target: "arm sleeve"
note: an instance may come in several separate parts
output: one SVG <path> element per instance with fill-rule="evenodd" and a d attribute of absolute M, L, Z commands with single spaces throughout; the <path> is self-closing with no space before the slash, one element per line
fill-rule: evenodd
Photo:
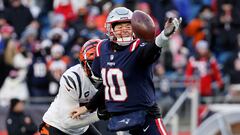
<path fill-rule="evenodd" d="M 104 108 L 105 104 L 104 89 L 103 83 L 101 87 L 98 91 L 99 92 L 97 92 L 86 106 L 87 109 L 91 112 L 95 111 L 97 108 Z"/>
<path fill-rule="evenodd" d="M 220 69 L 219 70 L 218 64 L 215 58 L 211 58 L 211 67 L 213 72 L 213 76 L 217 83 L 219 88 L 223 87 L 223 82 Z"/>
<path fill-rule="evenodd" d="M 146 43 L 146 45 L 141 46 L 142 42 L 141 41 L 139 46 L 140 52 L 140 57 L 141 61 L 146 63 L 147 64 L 153 63 L 154 62 L 159 58 L 161 51 L 161 50 L 168 42 L 168 36 L 167 38 L 164 34 L 164 31 L 163 31 L 156 37 L 154 42 L 150 42 Z"/>
<path fill-rule="evenodd" d="M 190 57 L 187 64 L 185 72 L 185 78 L 186 76 L 185 80 L 186 78 L 185 83 L 185 85 L 189 86 L 190 85 L 193 83 L 194 83 L 194 79 L 196 78 L 193 78 L 194 70 L 194 68 L 192 64 L 194 60 L 194 58 L 192 57 Z"/>
<path fill-rule="evenodd" d="M 187 79 L 190 79 L 193 73 L 193 68 L 191 62 L 188 62 L 187 67 L 186 65 L 186 70 L 185 74 Z"/>
<path fill-rule="evenodd" d="M 70 117 L 69 117 L 62 122 L 63 126 L 70 129 L 71 128 L 78 128 L 82 127 L 87 126 L 90 124 L 94 123 L 100 120 L 98 117 L 97 112 L 96 112 L 83 116 L 82 115 L 80 119 L 73 119 Z"/>
<path fill-rule="evenodd" d="M 94 76 L 99 77 L 101 78 L 101 74 L 100 65 L 100 57 L 98 56 L 97 58 L 96 56 L 92 64 L 92 69 Z"/>
<path fill-rule="evenodd" d="M 140 46 L 141 50 L 139 55 L 140 55 L 139 59 L 140 58 L 141 63 L 149 64 L 152 63 L 158 59 L 160 55 L 161 51 L 161 47 L 156 46 L 154 43 L 148 43 L 147 45 L 142 48 Z"/>

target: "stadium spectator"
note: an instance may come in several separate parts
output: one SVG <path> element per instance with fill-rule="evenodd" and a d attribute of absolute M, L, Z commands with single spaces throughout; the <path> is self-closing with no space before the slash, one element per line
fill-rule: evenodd
<path fill-rule="evenodd" d="M 37 132 L 37 128 L 36 124 L 35 124 L 30 116 L 26 115 L 24 111 L 25 109 L 25 105 L 24 101 L 14 98 L 12 99 L 11 100 L 9 111 L 9 113 L 6 120 L 6 124 L 8 133 L 8 135 L 32 135 Z"/>
<path fill-rule="evenodd" d="M 102 10 L 103 10 L 101 14 L 96 17 L 96 22 L 95 20 L 97 28 L 97 29 L 104 33 L 106 32 L 105 25 L 106 20 L 108 15 L 111 10 L 112 6 L 112 3 L 110 2 L 108 2 L 104 4 L 102 8 Z"/>
<path fill-rule="evenodd" d="M 224 75 L 228 75 L 230 73 L 234 70 L 235 70 L 235 68 L 234 63 L 235 63 L 234 61 L 239 58 L 240 46 L 240 32 L 237 36 L 237 43 L 238 49 L 234 50 L 233 55 L 229 57 L 227 61 L 223 64 L 222 63 L 223 69 L 223 71 Z"/>
<path fill-rule="evenodd" d="M 230 71 L 229 76 L 229 84 L 228 95 L 232 98 L 240 96 L 240 91 L 239 93 L 240 87 L 240 60 L 239 55 L 233 62 L 234 68 Z"/>
<path fill-rule="evenodd" d="M 223 1 L 219 6 L 220 8 L 217 13 L 214 24 L 214 33 L 212 33 L 216 38 L 214 49 L 217 54 L 218 61 L 222 64 L 223 64 L 229 60 L 229 58 L 233 56 L 233 52 L 239 48 L 237 44 L 237 34 L 239 33 L 240 21 L 240 17 L 239 19 L 240 13 L 240 11 L 235 7 L 231 1 Z"/>
<path fill-rule="evenodd" d="M 71 0 L 59 0 L 59 4 L 54 8 L 54 12 L 58 14 L 62 14 L 64 17 L 66 22 L 69 22 L 75 20 L 77 16 L 76 12 L 74 12 L 73 6 L 71 2 Z"/>
<path fill-rule="evenodd" d="M 166 20 L 165 21 L 165 16 L 166 12 L 171 10 L 175 10 L 175 6 L 173 2 L 174 1 L 164 0 L 157 1 L 155 0 L 141 0 L 144 2 L 150 3 L 149 4 L 151 8 L 151 11 L 153 15 L 153 16 L 157 18 L 159 24 L 160 30 L 163 30 L 164 29 L 164 25 Z"/>
<path fill-rule="evenodd" d="M 5 16 L 8 23 L 13 26 L 17 34 L 17 37 L 20 38 L 23 31 L 24 31 L 25 27 L 29 25 L 33 20 L 33 17 L 29 9 L 29 8 L 26 7 L 22 5 L 21 0 L 10 0 L 11 6 L 12 7 L 7 8 L 5 12 Z"/>
<path fill-rule="evenodd" d="M 11 26 L 7 25 L 3 25 L 0 30 L 0 38 L 0 64 L 1 68 L 0 69 L 0 77 L 1 75 L 0 82 L 0 88 L 1 88 L 4 82 L 6 77 L 8 76 L 9 72 L 13 67 L 13 58 L 15 55 L 17 51 L 16 45 L 13 39 L 12 39 L 14 36 L 14 28 Z"/>
<path fill-rule="evenodd" d="M 81 47 L 77 44 L 75 45 L 71 48 L 70 57 L 71 57 L 71 61 L 69 65 L 70 67 L 75 65 L 79 63 L 79 54 Z"/>
<path fill-rule="evenodd" d="M 14 55 L 13 60 L 13 67 L 10 71 L 8 77 L 6 78 L 4 83 L 0 92 L 0 99 L 4 99 L 6 100 L 2 100 L 1 104 L 4 105 L 8 105 L 11 98 L 18 98 L 22 100 L 27 100 L 29 97 L 29 91 L 27 87 L 26 78 L 28 67 L 31 64 L 32 60 L 31 55 L 27 51 L 26 47 L 22 45 L 20 45 L 19 44 L 17 53 Z"/>
<path fill-rule="evenodd" d="M 32 97 L 37 97 L 50 96 L 49 93 L 49 74 L 47 67 L 47 62 L 45 57 L 43 48 L 40 44 L 36 44 L 33 52 L 32 63 L 29 67 L 27 77 L 27 81 L 29 89 L 30 95 Z"/>
<path fill-rule="evenodd" d="M 69 57 L 65 55 L 64 54 L 65 49 L 59 44 L 53 44 L 53 46 L 51 48 L 51 60 L 49 61 L 47 61 L 47 65 L 50 79 L 49 89 L 49 93 L 52 95 L 56 95 L 58 91 L 59 83 L 61 76 L 68 67 L 69 67 L 70 61 Z"/>
<path fill-rule="evenodd" d="M 48 32 L 48 37 L 52 42 L 53 44 L 58 43 L 56 44 L 61 44 L 65 46 L 68 41 L 69 36 L 67 32 L 65 32 L 63 28 L 57 27 L 56 27 L 52 29 Z"/>
<path fill-rule="evenodd" d="M 201 97 L 209 96 L 213 96 L 217 93 L 215 93 L 212 86 L 213 82 L 216 82 L 218 91 L 219 90 L 223 90 L 224 85 L 219 67 L 217 60 L 214 57 L 210 52 L 208 42 L 203 40 L 201 40 L 197 42 L 196 47 L 196 55 L 190 57 L 187 65 L 185 74 L 186 76 L 187 81 L 190 80 L 199 78 L 200 86 L 200 93 Z"/>
<path fill-rule="evenodd" d="M 1 11 L 0 9 L 0 27 L 5 26 L 3 25 L 7 25 L 7 21 L 4 15 L 4 11 L 3 10 Z"/>
<path fill-rule="evenodd" d="M 104 39 L 105 37 L 105 36 L 101 31 L 97 29 L 95 18 L 95 16 L 88 16 L 86 23 L 86 27 L 81 30 L 80 32 L 80 36 L 88 40 L 91 39 Z"/>
<path fill-rule="evenodd" d="M 37 21 L 33 21 L 30 25 L 29 24 L 23 32 L 21 36 L 21 39 L 20 40 L 22 44 L 26 45 L 28 50 L 31 52 L 33 52 L 35 47 L 34 46 L 38 43 L 39 43 L 38 39 L 39 35 L 38 36 L 39 29 L 40 25 L 39 27 L 39 22 Z"/>
<path fill-rule="evenodd" d="M 47 62 L 51 60 L 52 56 L 51 58 L 51 50 L 52 44 L 53 44 L 51 40 L 47 39 L 41 41 L 41 45 L 42 53 L 45 58 Z"/>
<path fill-rule="evenodd" d="M 68 8 L 70 7 L 71 8 L 66 10 L 70 10 L 70 9 L 72 10 L 70 14 L 71 17 L 73 13 L 74 14 L 78 14 L 76 13 L 78 12 L 80 8 L 84 8 L 85 7 L 89 4 L 89 0 L 83 0 L 80 2 L 77 0 L 54 0 L 53 3 L 53 8 L 56 9 L 60 7 L 66 6 L 70 6 Z M 67 17 L 70 15 L 64 15 Z M 66 13 L 68 12 L 64 12 L 62 13 Z"/>
<path fill-rule="evenodd" d="M 170 85 L 170 81 L 168 77 L 164 68 L 164 66 L 159 63 L 154 66 L 154 76 L 153 78 L 154 86 L 156 89 L 156 96 L 158 103 L 159 107 L 160 106 L 162 114 L 165 115 L 170 108 L 170 106 L 174 103 L 174 99 L 173 98 L 170 94 L 171 89 Z"/>
<path fill-rule="evenodd" d="M 212 22 L 211 22 L 214 15 L 212 12 L 210 7 L 208 6 L 203 6 L 200 10 L 196 17 L 191 20 L 184 29 L 184 32 L 186 36 L 190 37 L 192 42 L 187 46 L 192 49 L 190 50 L 193 51 L 195 50 L 196 43 L 201 40 L 207 39 L 208 42 L 212 41 L 211 40 L 211 28 Z"/>

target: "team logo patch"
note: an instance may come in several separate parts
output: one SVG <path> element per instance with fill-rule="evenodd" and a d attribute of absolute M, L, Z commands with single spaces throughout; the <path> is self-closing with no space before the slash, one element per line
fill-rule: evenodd
<path fill-rule="evenodd" d="M 85 98 L 89 96 L 90 92 L 88 91 L 84 93 Z"/>
<path fill-rule="evenodd" d="M 144 42 L 140 44 L 140 47 L 143 47 L 147 44 L 145 43 Z"/>
<path fill-rule="evenodd" d="M 119 123 L 123 123 L 128 124 L 130 121 L 131 120 L 127 118 L 125 119 L 121 119 L 123 120 L 119 121 Z"/>

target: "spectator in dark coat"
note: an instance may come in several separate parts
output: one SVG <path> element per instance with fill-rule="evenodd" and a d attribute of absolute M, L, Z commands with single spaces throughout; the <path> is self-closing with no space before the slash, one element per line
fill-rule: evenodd
<path fill-rule="evenodd" d="M 25 105 L 23 101 L 14 98 L 14 99 L 11 100 L 10 108 L 9 110 L 9 114 L 6 120 L 6 124 L 8 133 L 8 135 L 32 135 L 37 131 L 37 127 L 33 121 L 32 121 L 31 117 L 27 116 L 24 112 L 24 105 Z"/>
<path fill-rule="evenodd" d="M 27 26 L 33 21 L 33 17 L 29 9 L 29 8 L 26 7 L 22 5 L 21 0 L 10 0 L 11 6 L 11 7 L 6 9 L 5 16 L 8 23 L 13 26 L 17 34 L 18 38 L 20 38 L 21 34 L 24 30 L 26 26 Z"/>

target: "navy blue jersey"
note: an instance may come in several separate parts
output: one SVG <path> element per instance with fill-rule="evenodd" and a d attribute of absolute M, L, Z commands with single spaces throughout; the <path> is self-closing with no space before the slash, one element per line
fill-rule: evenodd
<path fill-rule="evenodd" d="M 49 85 L 49 82 L 47 68 L 47 64 L 45 59 L 44 56 L 34 56 L 32 62 L 32 63 L 29 67 L 28 73 L 27 76 L 27 81 L 29 86 L 36 88 L 44 89 L 48 89 Z"/>
<path fill-rule="evenodd" d="M 114 51 L 112 47 L 114 43 L 107 40 L 103 40 L 97 47 L 97 55 L 93 63 L 92 67 L 93 73 L 97 76 L 102 77 L 105 88 L 105 99 L 106 107 L 109 112 L 123 112 L 139 110 L 147 109 L 155 104 L 155 91 L 154 86 L 152 80 L 152 66 L 154 61 L 160 56 L 160 52 L 161 48 L 158 47 L 153 43 L 144 42 L 138 39 L 128 46 L 121 50 Z"/>

